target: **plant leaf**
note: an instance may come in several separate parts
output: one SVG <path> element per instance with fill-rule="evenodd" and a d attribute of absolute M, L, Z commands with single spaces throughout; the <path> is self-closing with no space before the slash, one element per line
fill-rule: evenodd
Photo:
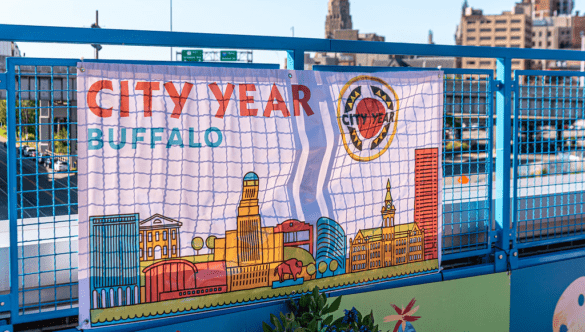
<path fill-rule="evenodd" d="M 267 323 L 263 322 L 262 324 L 263 330 L 265 332 L 274 332 L 274 331 Z"/>
<path fill-rule="evenodd" d="M 341 296 L 339 296 L 332 302 L 327 313 L 332 313 L 338 310 L 341 302 Z"/>

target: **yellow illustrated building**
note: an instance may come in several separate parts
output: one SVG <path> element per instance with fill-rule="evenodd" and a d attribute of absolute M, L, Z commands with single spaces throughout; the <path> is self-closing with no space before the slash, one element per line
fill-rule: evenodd
<path fill-rule="evenodd" d="M 424 247 L 423 243 L 424 237 L 420 228 L 416 223 L 412 223 L 395 225 L 395 213 L 396 211 L 391 194 L 391 189 L 389 180 L 388 179 L 386 197 L 381 211 L 382 217 L 382 227 L 360 230 L 354 240 L 350 239 L 350 252 L 348 268 L 348 272 L 357 272 L 421 261 L 424 259 Z"/>
<path fill-rule="evenodd" d="M 180 257 L 180 241 L 179 230 L 183 223 L 159 214 L 156 214 L 140 222 L 139 231 L 139 235 L 140 261 L 152 261 L 160 259 Z"/>

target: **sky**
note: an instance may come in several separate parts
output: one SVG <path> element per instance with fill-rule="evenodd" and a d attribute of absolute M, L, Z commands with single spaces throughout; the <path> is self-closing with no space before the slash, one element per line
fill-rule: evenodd
<path fill-rule="evenodd" d="M 292 26 L 296 37 L 323 38 L 325 19 L 327 12 L 327 0 L 213 0 L 209 1 L 195 0 L 173 0 L 173 31 L 278 36 L 292 36 Z M 53 0 L 0 0 L 0 24 L 36 25 L 89 28 L 95 20 L 95 11 L 99 9 L 99 23 L 103 28 L 170 31 L 170 0 Z M 429 29 L 433 31 L 435 44 L 453 45 L 455 30 L 460 18 L 462 0 L 350 0 L 350 11 L 354 28 L 363 33 L 376 33 L 385 37 L 387 42 L 427 43 Z M 63 45 L 32 43 L 19 43 L 20 50 L 28 57 L 94 58 L 93 48 L 88 45 Z M 109 59 L 170 60 L 171 52 L 169 48 L 104 46 L 99 58 Z M 485 14 L 493 14 L 512 9 L 515 0 L 469 0 L 469 5 L 475 8 L 483 9 Z M 284 52 L 268 51 L 254 51 L 254 63 L 283 63 L 286 56 Z M 577 1 L 575 9 L 585 13 L 585 0 Z"/>

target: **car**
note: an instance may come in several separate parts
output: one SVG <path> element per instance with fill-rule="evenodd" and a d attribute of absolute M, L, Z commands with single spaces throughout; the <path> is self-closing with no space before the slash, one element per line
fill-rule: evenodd
<path fill-rule="evenodd" d="M 21 152 L 22 156 L 28 156 L 28 149 L 30 149 L 30 147 L 26 145 L 22 146 L 21 147 Z"/>
<path fill-rule="evenodd" d="M 40 152 L 37 157 L 37 162 L 40 164 L 44 164 L 46 159 L 50 159 L 50 154 L 46 152 Z"/>
<path fill-rule="evenodd" d="M 37 153 L 37 150 L 34 148 L 28 148 L 26 152 L 26 156 L 31 157 L 36 157 Z"/>
<path fill-rule="evenodd" d="M 53 162 L 51 157 L 49 156 L 45 156 L 47 157 L 42 157 L 44 158 L 43 161 L 43 165 L 47 168 L 51 168 L 52 164 L 52 162 Z"/>
<path fill-rule="evenodd" d="M 67 162 L 61 160 L 57 160 L 54 165 L 53 170 L 57 172 L 64 171 L 68 171 L 68 166 Z"/>

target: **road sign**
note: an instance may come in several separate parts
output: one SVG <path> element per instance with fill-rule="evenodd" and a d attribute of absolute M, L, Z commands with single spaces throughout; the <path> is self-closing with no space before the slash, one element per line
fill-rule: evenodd
<path fill-rule="evenodd" d="M 182 61 L 191 61 L 202 62 L 203 60 L 203 50 L 182 50 Z"/>
<path fill-rule="evenodd" d="M 220 54 L 220 60 L 223 61 L 237 61 L 237 51 L 221 51 Z"/>

